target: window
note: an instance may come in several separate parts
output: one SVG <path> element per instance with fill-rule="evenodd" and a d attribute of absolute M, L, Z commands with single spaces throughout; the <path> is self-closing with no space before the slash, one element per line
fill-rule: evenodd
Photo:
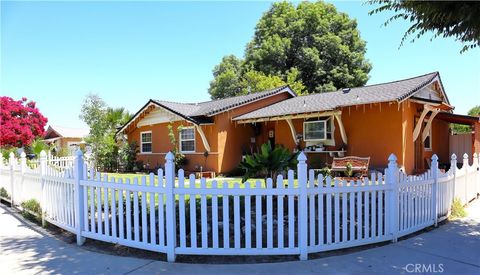
<path fill-rule="evenodd" d="M 326 140 L 327 138 L 327 120 L 320 120 L 316 121 L 310 121 L 304 122 L 304 139 L 305 141 Z M 331 135 L 331 128 L 330 130 L 330 137 Z"/>
<path fill-rule="evenodd" d="M 185 127 L 180 130 L 180 151 L 183 152 L 195 152 L 195 129 L 192 127 Z"/>
<path fill-rule="evenodd" d="M 427 150 L 432 150 L 431 141 L 431 134 L 432 128 L 430 127 L 428 134 L 424 141 L 424 149 Z M 427 123 L 424 123 L 424 127 L 425 127 Z"/>
<path fill-rule="evenodd" d="M 326 139 L 329 140 L 333 140 L 333 118 L 331 117 L 326 120 Z"/>
<path fill-rule="evenodd" d="M 148 132 L 141 132 L 141 153 L 151 153 L 152 151 L 152 132 L 150 131 Z"/>

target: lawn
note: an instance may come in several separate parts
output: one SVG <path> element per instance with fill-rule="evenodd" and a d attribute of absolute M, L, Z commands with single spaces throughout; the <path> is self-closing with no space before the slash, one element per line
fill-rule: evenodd
<path fill-rule="evenodd" d="M 150 176 L 146 174 L 120 173 L 102 173 L 100 177 L 104 178 L 104 175 L 107 175 L 109 181 L 113 181 L 114 178 L 117 183 L 120 178 L 124 184 L 128 179 L 132 185 L 135 178 L 140 183 L 143 177 L 145 177 L 146 186 L 150 186 Z M 218 184 L 222 183 L 223 184 L 226 182 L 231 189 L 235 184 L 239 184 L 240 188 L 245 188 L 246 184 L 241 182 L 241 178 L 238 177 L 234 178 L 218 177 L 214 179 L 206 179 L 206 188 L 213 188 L 213 181 L 216 180 Z M 247 181 L 254 185 L 258 179 L 261 183 L 261 187 L 266 189 L 266 185 L 264 179 L 254 178 Z M 200 179 L 195 179 L 195 187 L 200 189 L 201 185 Z M 185 178 L 185 187 L 190 187 L 189 180 L 187 176 Z M 101 191 L 102 205 L 104 200 L 104 190 L 102 187 Z M 188 201 L 191 195 L 184 195 L 185 200 Z M 110 192 L 108 196 L 109 202 L 113 198 Z M 178 201 L 181 197 L 177 194 L 174 198 Z M 154 178 L 155 182 L 158 182 L 158 176 L 155 175 Z M 294 186 L 297 186 L 297 179 L 294 179 Z M 90 190 L 87 190 L 89 198 L 90 202 Z M 206 195 L 207 199 L 211 199 L 211 195 Z M 158 204 L 158 197 L 155 198 L 155 203 Z M 178 188 L 178 177 L 176 180 L 176 185 Z M 150 195 L 147 195 L 147 202 L 149 201 Z M 199 201 L 200 197 L 201 196 L 197 195 L 196 197 Z M 288 180 L 284 179 L 286 185 Z M 129 194 L 133 197 L 133 192 Z"/>
<path fill-rule="evenodd" d="M 125 183 L 127 179 L 131 182 L 132 184 L 135 178 L 140 182 L 142 177 L 146 177 L 146 184 L 150 186 L 150 176 L 145 174 L 117 173 L 107 173 L 109 181 L 113 178 L 117 179 L 115 180 L 121 179 Z M 212 188 L 212 183 L 215 179 L 219 184 L 227 182 L 231 189 L 237 182 L 241 188 L 245 188 L 245 183 L 242 183 L 242 179 L 239 177 L 230 178 L 222 177 L 217 177 L 214 179 L 206 179 L 206 184 L 207 188 Z M 267 187 L 266 186 L 264 179 L 253 178 L 248 180 L 252 184 L 256 183 L 258 179 L 261 183 L 263 188 Z M 200 188 L 201 186 L 200 179 L 195 179 L 195 187 Z M 189 182 L 188 175 L 185 175 L 185 186 L 189 188 Z M 155 181 L 158 182 L 158 176 L 155 176 Z M 176 184 L 178 187 L 178 177 L 176 180 Z M 294 184 L 297 185 L 297 181 L 295 178 Z M 288 181 L 284 178 L 285 183 Z"/>

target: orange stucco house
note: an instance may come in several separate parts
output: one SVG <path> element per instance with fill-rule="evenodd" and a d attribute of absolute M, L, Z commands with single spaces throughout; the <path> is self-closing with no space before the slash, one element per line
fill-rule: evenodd
<path fill-rule="evenodd" d="M 399 164 L 409 173 L 419 172 L 428 168 L 430 156 L 434 153 L 438 155 L 441 163 L 449 163 L 449 123 L 459 123 L 473 126 L 471 152 L 480 152 L 480 118 L 455 114 L 445 92 L 438 72 L 428 74 L 392 82 L 353 88 L 346 88 L 338 91 L 298 97 L 288 86 L 258 93 L 199 103 L 179 103 L 150 100 L 119 131 L 129 142 L 136 141 L 141 148 L 137 158 L 152 167 L 162 166 L 167 152 L 172 149 L 168 134 L 168 124 L 172 125 L 178 141 L 178 148 L 188 159 L 187 171 L 213 171 L 217 173 L 228 173 L 237 167 L 243 155 L 257 150 L 260 145 L 268 141 L 282 145 L 292 150 L 302 150 L 306 152 L 311 166 L 324 167 L 335 156 L 353 156 L 370 157 L 370 168 L 381 169 L 386 166 L 389 153 L 397 154 Z"/>

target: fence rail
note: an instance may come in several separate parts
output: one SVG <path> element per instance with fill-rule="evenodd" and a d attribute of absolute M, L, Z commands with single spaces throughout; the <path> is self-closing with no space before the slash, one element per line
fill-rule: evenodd
<path fill-rule="evenodd" d="M 313 174 L 314 170 L 308 170 L 305 155 L 300 153 L 296 174 L 292 171 L 275 179 L 233 184 L 217 179 L 208 182 L 205 178 L 195 179 L 194 175 L 186 176 L 181 169 L 176 172 L 172 154 L 167 154 L 165 170 L 132 180 L 116 179 L 88 168 L 79 150 L 70 167 L 64 166 L 60 169 L 48 162 L 44 153 L 37 165 L 26 165 L 25 155 L 19 161 L 12 156 L 7 166 L 1 161 L 0 186 L 6 190 L 13 205 L 32 198 L 41 202 L 43 219 L 76 234 L 79 246 L 88 238 L 167 254 L 168 261 L 174 261 L 177 254 L 222 255 L 275 255 L 298 254 L 302 260 L 308 259 L 308 254 L 386 241 L 395 241 L 400 237 L 436 224 L 449 216 L 453 200 L 457 197 L 464 205 L 476 197 L 480 192 L 479 156 L 475 154 L 471 166 L 465 153 L 462 169 L 457 168 L 456 156 L 452 154 L 450 170 L 443 172 L 438 169 L 438 159 L 435 154 L 432 158 L 432 169 L 421 175 L 409 176 L 402 173 L 397 166 L 395 155 L 391 155 L 385 174 L 377 173 L 355 181 L 340 180 Z"/>

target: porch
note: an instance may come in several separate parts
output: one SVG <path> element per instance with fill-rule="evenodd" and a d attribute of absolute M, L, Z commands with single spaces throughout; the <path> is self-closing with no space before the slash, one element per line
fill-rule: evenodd
<path fill-rule="evenodd" d="M 251 153 L 265 143 L 269 142 L 273 145 L 280 145 L 291 150 L 292 152 L 303 151 L 307 155 L 309 164 L 312 168 L 317 169 L 322 168 L 331 164 L 334 157 L 342 157 L 348 154 L 348 139 L 342 119 L 342 110 L 336 110 L 334 111 L 320 112 L 258 119 L 234 120 L 238 125 L 251 125 L 253 135 L 250 139 L 250 145 L 247 153 Z"/>

